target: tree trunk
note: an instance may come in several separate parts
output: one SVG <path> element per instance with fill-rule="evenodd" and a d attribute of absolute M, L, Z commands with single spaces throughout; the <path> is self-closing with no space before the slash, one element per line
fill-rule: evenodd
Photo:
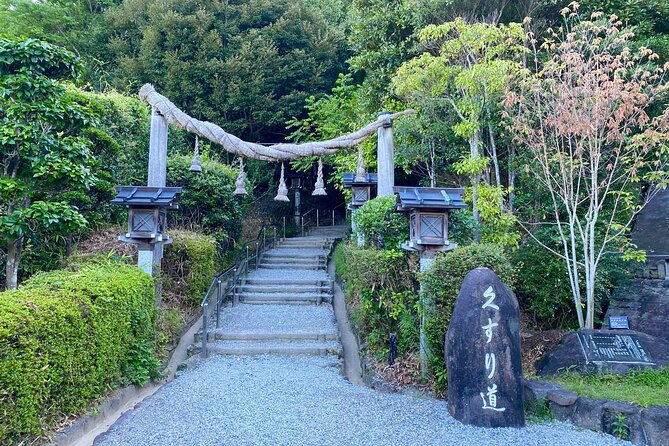
<path fill-rule="evenodd" d="M 18 286 L 18 270 L 21 254 L 23 242 L 23 237 L 13 240 L 8 240 L 7 245 L 6 274 L 6 290 L 15 290 Z"/>
<path fill-rule="evenodd" d="M 512 145 L 509 147 L 508 166 L 508 191 L 509 189 L 508 207 L 509 211 L 512 215 L 514 211 L 514 201 L 515 195 L 514 191 L 515 187 L 515 180 L 516 172 L 514 163 L 515 161 L 515 150 Z"/>
<path fill-rule="evenodd" d="M 472 178 L 472 210 L 474 219 L 476 223 L 476 227 L 473 234 L 474 241 L 479 242 L 481 238 L 479 224 L 480 226 L 480 219 L 477 202 L 478 198 L 478 188 L 481 178 L 481 174 L 479 173 Z M 478 158 L 479 154 L 479 134 L 477 132 L 469 138 L 470 150 L 470 154 L 471 158 Z"/>

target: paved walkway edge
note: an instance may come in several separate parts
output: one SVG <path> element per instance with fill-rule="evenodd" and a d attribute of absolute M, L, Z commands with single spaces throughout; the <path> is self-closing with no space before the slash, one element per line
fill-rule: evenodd
<path fill-rule="evenodd" d="M 94 409 L 94 415 L 87 414 L 82 416 L 78 421 L 56 437 L 55 446 L 91 446 L 97 436 L 105 432 L 127 411 L 131 409 L 148 397 L 152 395 L 165 384 L 174 379 L 177 367 L 187 359 L 187 347 L 193 343 L 195 334 L 202 326 L 202 316 L 191 325 L 191 326 L 180 339 L 164 371 L 167 375 L 164 380 L 154 383 L 150 383 L 143 387 L 129 386 L 115 390 L 104 402 Z"/>
<path fill-rule="evenodd" d="M 357 340 L 352 330 L 349 322 L 343 290 L 336 280 L 333 280 L 334 284 L 333 301 L 333 305 L 341 342 L 343 350 L 345 374 L 351 384 L 364 385 L 362 377 L 362 370 Z M 334 267 L 334 263 L 330 260 L 328 264 L 328 273 L 334 279 L 337 275 Z"/>

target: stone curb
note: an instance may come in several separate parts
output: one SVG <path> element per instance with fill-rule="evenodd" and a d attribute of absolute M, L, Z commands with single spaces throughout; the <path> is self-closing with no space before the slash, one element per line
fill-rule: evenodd
<path fill-rule="evenodd" d="M 615 436 L 623 431 L 627 433 L 626 439 L 636 445 L 659 446 L 669 446 L 669 406 L 652 406 L 645 408 L 630 403 L 619 401 L 581 397 L 574 392 L 569 391 L 554 383 L 536 380 L 524 380 L 524 391 L 526 404 L 534 405 L 547 404 L 554 418 L 558 420 L 570 422 L 581 428 L 607 433 Z"/>

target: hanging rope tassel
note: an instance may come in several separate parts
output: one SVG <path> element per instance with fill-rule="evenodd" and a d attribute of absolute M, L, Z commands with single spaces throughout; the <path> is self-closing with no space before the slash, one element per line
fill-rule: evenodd
<path fill-rule="evenodd" d="M 282 162 L 281 167 L 281 172 L 279 185 L 277 194 L 274 198 L 274 200 L 279 201 L 289 202 L 290 201 L 287 195 L 288 194 L 288 190 L 285 183 L 284 174 L 284 165 Z"/>
<path fill-rule="evenodd" d="M 246 184 L 246 180 L 245 182 L 246 176 L 244 170 L 244 163 L 242 158 L 240 158 L 240 170 L 237 178 L 235 182 L 235 189 L 233 194 L 239 196 L 247 196 Z"/>
<path fill-rule="evenodd" d="M 323 167 L 322 158 L 319 158 L 318 165 L 318 169 L 317 180 L 315 184 L 315 188 L 311 195 L 315 196 L 325 196 L 327 195 L 326 191 L 324 187 L 323 172 Z"/>
<path fill-rule="evenodd" d="M 199 139 L 197 135 L 196 134 L 195 145 L 194 154 L 189 171 L 196 173 L 201 173 L 202 171 L 201 162 L 199 154 Z"/>

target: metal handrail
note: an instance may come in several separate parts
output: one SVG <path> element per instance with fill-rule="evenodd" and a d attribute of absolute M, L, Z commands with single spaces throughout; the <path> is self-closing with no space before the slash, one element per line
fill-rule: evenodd
<path fill-rule="evenodd" d="M 301 231 L 301 235 L 304 236 L 305 231 L 305 227 L 308 226 L 306 222 L 305 217 L 314 211 L 316 216 L 315 227 L 321 227 L 321 218 L 320 209 L 315 208 L 308 211 L 302 215 L 300 221 Z M 337 209 L 345 205 L 346 204 L 345 200 L 336 206 L 326 211 L 327 213 L 331 213 L 331 226 L 335 226 L 336 222 L 335 213 Z M 345 219 L 348 212 L 347 208 L 344 206 L 345 212 Z"/>
<path fill-rule="evenodd" d="M 246 242 L 235 258 L 234 264 L 226 270 L 215 276 L 208 290 L 205 294 L 200 305 L 202 309 L 203 318 L 202 323 L 202 339 L 201 356 L 206 359 L 208 356 L 207 341 L 208 343 L 208 325 L 210 317 L 209 308 L 210 302 L 215 289 L 216 301 L 216 328 L 220 328 L 220 311 L 221 307 L 228 298 L 231 298 L 234 306 L 239 303 L 237 293 L 237 282 L 240 276 L 251 270 L 251 262 L 253 262 L 253 267 L 257 270 L 261 258 L 265 251 L 274 247 L 277 241 L 276 226 L 272 225 L 263 225 L 256 239 Z M 272 237 L 268 243 L 267 237 L 267 229 L 272 227 Z"/>

